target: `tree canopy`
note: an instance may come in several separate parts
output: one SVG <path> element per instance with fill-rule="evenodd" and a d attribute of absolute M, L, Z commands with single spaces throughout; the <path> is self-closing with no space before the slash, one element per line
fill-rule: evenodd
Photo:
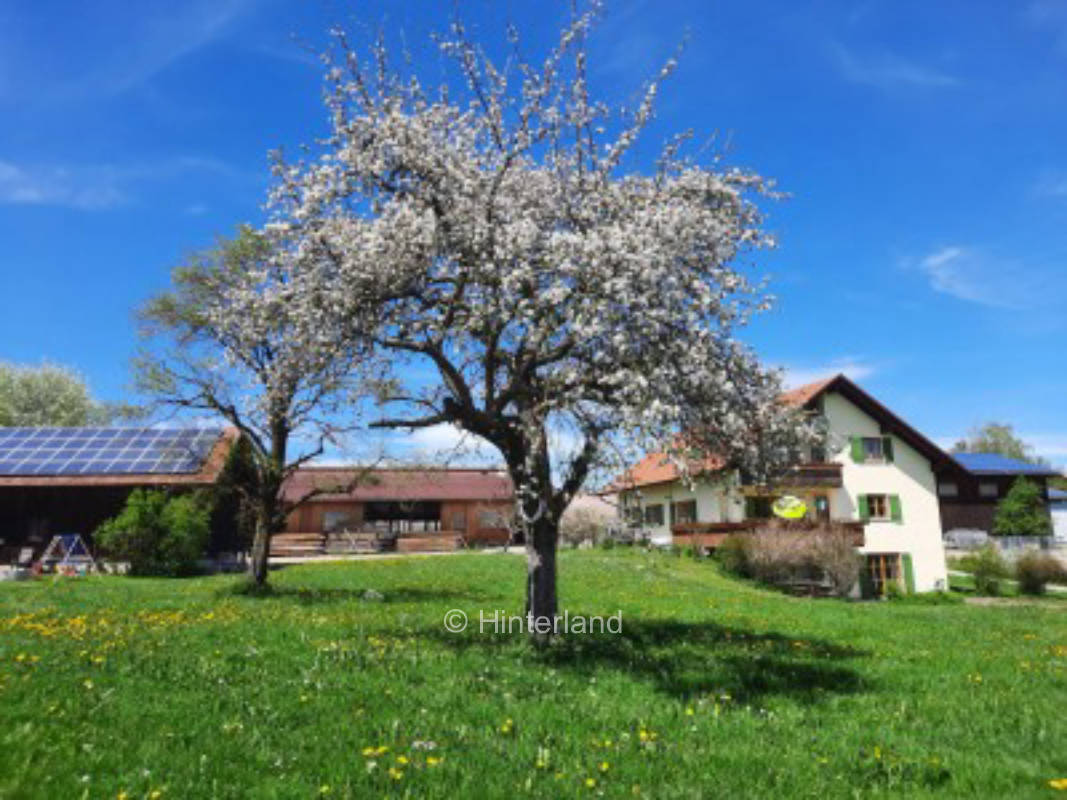
<path fill-rule="evenodd" d="M 1020 476 L 1014 482 L 1008 493 L 999 502 L 994 515 L 993 532 L 997 535 L 1034 536 L 1047 536 L 1051 534 L 1051 521 L 1039 484 Z"/>
<path fill-rule="evenodd" d="M 38 366 L 20 365 L 0 362 L 0 427 L 30 427 L 103 425 L 120 418 L 135 416 L 136 410 L 128 406 L 101 404 L 93 398 L 84 379 L 72 369 L 56 364 L 45 363 Z"/>
<path fill-rule="evenodd" d="M 458 21 L 438 42 L 463 87 L 431 90 L 415 75 L 395 70 L 381 38 L 363 55 L 338 31 L 327 97 L 333 132 L 307 162 L 277 162 L 271 233 L 288 241 L 296 270 L 289 298 L 321 330 L 317 339 L 367 341 L 385 361 L 378 426 L 409 429 L 449 422 L 497 447 L 514 482 L 529 555 L 528 607 L 536 618 L 555 616 L 555 551 L 560 515 L 592 471 L 653 445 L 681 456 L 690 451 L 713 452 L 753 475 L 766 475 L 791 462 L 813 434 L 798 412 L 779 402 L 780 382 L 733 334 L 771 301 L 743 263 L 772 242 L 756 200 L 774 195 L 772 182 L 689 145 L 687 132 L 667 143 L 650 171 L 634 156 L 635 145 L 654 114 L 656 96 L 674 68 L 673 59 L 648 83 L 635 110 L 614 109 L 592 98 L 586 42 L 600 7 L 595 2 L 562 30 L 556 47 L 539 63 L 523 58 L 517 31 L 508 31 L 512 53 L 506 64 L 495 64 Z M 565 457 L 549 449 L 549 434 L 565 430 L 577 443 Z"/>
<path fill-rule="evenodd" d="M 952 452 L 965 452 L 998 454 L 1029 463 L 1045 466 L 1050 462 L 1036 454 L 1033 447 L 1017 436 L 1012 425 L 991 421 L 971 430 L 967 437 L 956 442 L 951 449 Z"/>

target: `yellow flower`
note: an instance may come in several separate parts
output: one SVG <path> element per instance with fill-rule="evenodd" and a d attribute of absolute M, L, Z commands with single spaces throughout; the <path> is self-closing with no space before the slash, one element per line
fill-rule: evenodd
<path fill-rule="evenodd" d="M 162 791 L 157 789 L 150 792 L 149 795 L 149 800 L 158 800 L 162 795 Z"/>
<path fill-rule="evenodd" d="M 409 759 L 403 755 L 399 755 L 396 759 L 397 763 L 404 765 L 408 763 Z"/>
<path fill-rule="evenodd" d="M 1061 778 L 1057 779 L 1053 779 L 1048 781 L 1048 785 L 1052 788 L 1056 790 L 1067 790 L 1067 778 Z"/>
<path fill-rule="evenodd" d="M 389 776 L 394 780 L 399 780 L 403 778 L 404 772 L 394 767 L 389 767 L 388 772 Z"/>
<path fill-rule="evenodd" d="M 875 746 L 873 751 L 875 759 L 881 759 L 881 751 L 880 747 L 876 746 Z"/>
<path fill-rule="evenodd" d="M 591 789 L 595 787 L 597 783 L 596 779 L 591 777 L 585 778 L 585 786 Z"/>
<path fill-rule="evenodd" d="M 442 759 L 439 757 L 429 756 L 426 760 L 426 764 L 431 767 L 435 766 L 441 763 Z"/>
<path fill-rule="evenodd" d="M 128 793 L 124 790 L 120 790 L 116 796 L 116 800 L 128 800 Z"/>
<path fill-rule="evenodd" d="M 331 787 L 327 784 L 322 784 L 319 789 L 319 795 L 324 796 L 329 795 L 332 791 Z"/>
<path fill-rule="evenodd" d="M 687 707 L 684 713 L 688 716 L 692 716 L 695 714 L 695 710 L 691 707 Z"/>
<path fill-rule="evenodd" d="M 86 690 L 92 690 L 94 687 L 94 682 L 90 679 L 86 679 L 83 681 L 83 685 Z"/>
<path fill-rule="evenodd" d="M 604 760 L 599 766 L 599 770 L 602 772 L 607 772 L 610 768 L 610 763 Z"/>

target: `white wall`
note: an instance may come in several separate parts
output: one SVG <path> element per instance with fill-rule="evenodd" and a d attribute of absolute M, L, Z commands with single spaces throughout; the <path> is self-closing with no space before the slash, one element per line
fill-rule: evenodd
<path fill-rule="evenodd" d="M 731 477 L 716 480 L 700 479 L 691 487 L 681 481 L 640 487 L 640 506 L 644 520 L 644 510 L 648 505 L 662 504 L 664 519 L 662 526 L 652 526 L 642 523 L 641 527 L 651 533 L 653 544 L 670 545 L 672 540 L 670 528 L 670 503 L 684 502 L 695 499 L 697 503 L 697 518 L 698 522 L 742 521 L 744 517 L 744 501 L 739 495 L 729 490 L 734 481 Z"/>
<path fill-rule="evenodd" d="M 834 442 L 841 445 L 830 457 L 842 465 L 843 491 L 835 493 L 833 515 L 840 519 L 858 519 L 858 496 L 862 494 L 897 494 L 901 499 L 902 522 L 871 521 L 865 527 L 864 553 L 911 553 L 916 591 L 932 591 L 939 586 L 948 589 L 935 476 L 927 459 L 896 436 L 892 437 L 894 461 L 886 464 L 858 464 L 852 461 L 849 436 L 883 436 L 878 423 L 840 395 L 831 393 L 824 396 L 824 410 Z"/>
<path fill-rule="evenodd" d="M 1050 511 L 1052 519 L 1054 538 L 1058 541 L 1067 541 L 1067 501 L 1058 501 L 1050 504 Z"/>

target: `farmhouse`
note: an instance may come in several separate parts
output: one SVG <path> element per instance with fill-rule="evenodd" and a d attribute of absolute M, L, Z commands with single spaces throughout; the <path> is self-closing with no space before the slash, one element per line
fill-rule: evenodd
<path fill-rule="evenodd" d="M 954 453 L 950 463 L 944 465 L 937 474 L 942 527 L 946 533 L 958 530 L 975 530 L 991 533 L 997 503 L 1006 495 L 1017 478 L 1024 477 L 1038 485 L 1047 504 L 1049 500 L 1048 478 L 1060 474 L 1050 468 L 991 453 Z"/>
<path fill-rule="evenodd" d="M 87 539 L 101 522 L 117 514 L 135 488 L 161 488 L 180 492 L 217 485 L 237 434 L 230 429 L 101 428 L 0 428 L 0 562 L 14 561 L 25 548 L 32 548 L 36 557 L 55 534 L 78 533 Z M 219 508 L 213 521 L 213 541 L 218 544 L 235 535 L 232 509 Z"/>
<path fill-rule="evenodd" d="M 514 493 L 507 472 L 489 469 L 419 468 L 378 469 L 309 467 L 298 470 L 282 489 L 286 500 L 293 503 L 315 491 L 319 492 L 289 515 L 285 532 L 275 536 L 271 547 L 273 555 L 309 555 L 318 553 L 370 550 L 449 550 L 465 544 L 506 544 L 511 538 Z"/>
<path fill-rule="evenodd" d="M 677 466 L 662 453 L 648 455 L 625 474 L 619 483 L 622 503 L 657 544 L 686 543 L 696 536 L 698 544 L 713 546 L 731 531 L 750 530 L 770 516 L 772 503 L 778 496 L 791 495 L 804 499 L 809 519 L 841 522 L 855 527 L 858 550 L 864 555 L 872 590 L 882 593 L 891 582 L 916 592 L 948 588 L 935 476 L 954 464 L 949 455 L 842 374 L 785 393 L 783 401 L 824 418 L 829 432 L 825 449 L 811 451 L 808 458 L 769 487 L 754 485 L 721 459 L 710 457 L 687 465 L 691 480 L 684 480 Z"/>

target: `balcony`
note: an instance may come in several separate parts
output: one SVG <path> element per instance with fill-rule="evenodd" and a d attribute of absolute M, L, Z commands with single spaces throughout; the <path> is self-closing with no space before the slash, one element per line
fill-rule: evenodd
<path fill-rule="evenodd" d="M 745 535 L 750 534 L 767 525 L 771 521 L 763 519 L 750 519 L 742 522 L 733 523 L 725 522 L 696 522 L 675 524 L 671 528 L 673 544 L 680 547 L 699 547 L 705 549 L 716 549 L 726 537 L 735 534 Z M 864 546 L 864 523 L 852 520 L 844 521 L 834 520 L 833 526 L 846 529 L 851 533 L 853 545 L 858 548 Z M 787 523 L 775 520 L 780 530 L 810 530 L 826 523 L 805 520 Z"/>

